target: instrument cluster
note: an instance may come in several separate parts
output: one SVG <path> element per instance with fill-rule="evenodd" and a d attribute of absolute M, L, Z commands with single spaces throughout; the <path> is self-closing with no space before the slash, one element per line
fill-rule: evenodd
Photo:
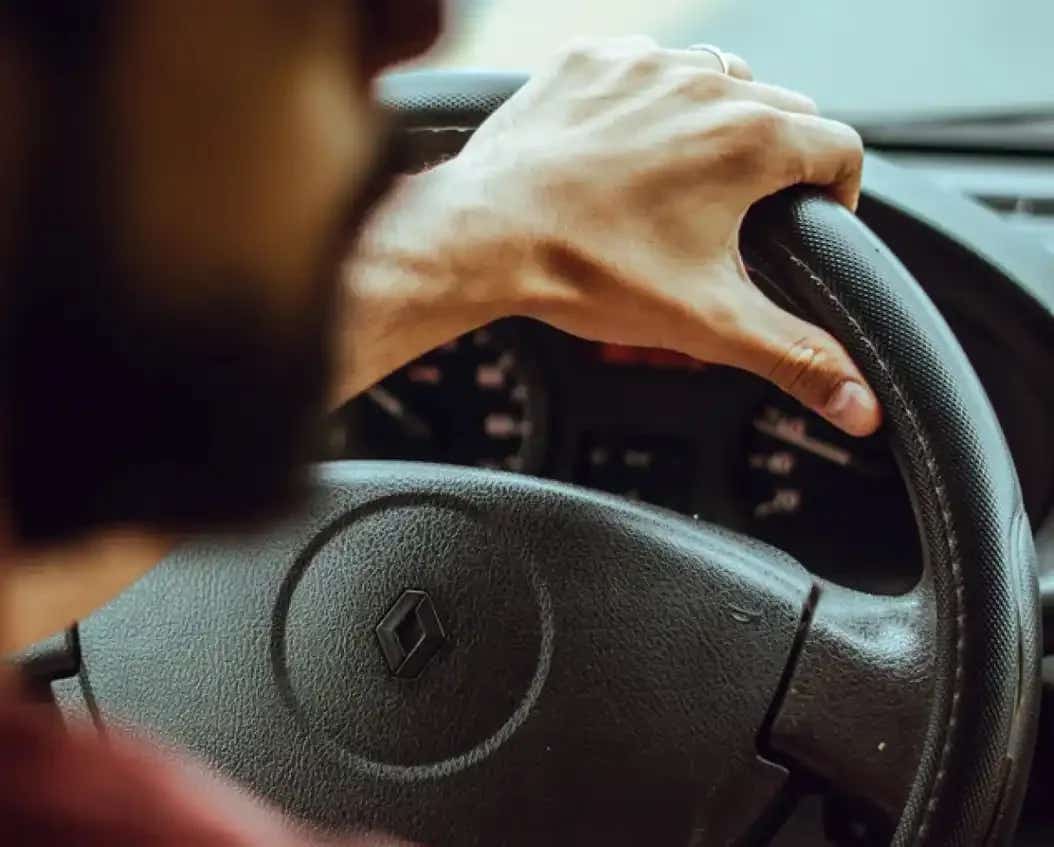
<path fill-rule="evenodd" d="M 528 320 L 512 320 L 482 328 L 419 358 L 335 413 L 326 458 L 372 458 L 442 462 L 532 474 L 569 482 L 657 505 L 752 535 L 788 551 L 817 574 L 852 587 L 888 594 L 908 590 L 921 572 L 921 555 L 909 498 L 885 437 L 856 439 L 846 436 L 765 382 L 733 369 L 705 365 L 675 352 L 589 343 Z"/>

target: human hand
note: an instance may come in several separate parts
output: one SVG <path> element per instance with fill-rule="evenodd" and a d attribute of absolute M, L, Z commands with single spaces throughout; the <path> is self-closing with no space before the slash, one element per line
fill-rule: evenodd
<path fill-rule="evenodd" d="M 857 207 L 863 147 L 854 129 L 819 116 L 814 102 L 798 93 L 752 81 L 749 67 L 738 57 L 726 56 L 729 74 L 722 73 L 719 57 L 705 51 L 665 50 L 644 37 L 578 42 L 566 49 L 485 122 L 458 157 L 444 165 L 447 181 L 487 210 L 487 245 L 504 244 L 504 255 L 514 257 L 505 284 L 515 287 L 512 308 L 579 336 L 612 342 L 677 350 L 704 361 L 740 367 L 768 379 L 848 433 L 866 436 L 882 422 L 878 400 L 842 346 L 827 332 L 784 311 L 764 296 L 749 279 L 738 249 L 739 230 L 747 209 L 760 198 L 797 183 L 817 184 L 850 209 Z"/>

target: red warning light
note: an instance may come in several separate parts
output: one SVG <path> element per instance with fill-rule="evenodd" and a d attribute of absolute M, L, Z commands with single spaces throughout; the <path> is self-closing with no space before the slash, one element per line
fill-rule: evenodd
<path fill-rule="evenodd" d="M 659 348 L 637 347 L 604 343 L 596 345 L 598 359 L 605 364 L 628 366 L 641 366 L 662 369 L 689 370 L 700 370 L 706 367 L 704 363 L 682 353 Z"/>

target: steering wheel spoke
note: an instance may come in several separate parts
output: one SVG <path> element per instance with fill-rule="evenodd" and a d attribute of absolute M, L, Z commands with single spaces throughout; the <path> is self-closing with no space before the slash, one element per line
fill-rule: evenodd
<path fill-rule="evenodd" d="M 869 595 L 828 584 L 817 586 L 809 618 L 785 681 L 784 691 L 763 744 L 777 760 L 801 767 L 850 797 L 866 800 L 895 823 L 919 761 L 932 699 L 934 660 L 933 604 L 924 588 L 899 597 Z"/>

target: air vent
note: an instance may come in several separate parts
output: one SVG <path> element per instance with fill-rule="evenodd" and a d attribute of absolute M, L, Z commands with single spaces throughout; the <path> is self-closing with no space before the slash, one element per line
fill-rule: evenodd
<path fill-rule="evenodd" d="M 1041 241 L 1054 253 L 1054 168 L 1048 159 L 908 153 L 897 153 L 884 156 L 901 166 L 918 172 L 945 187 L 970 196 L 1002 216 L 1014 227 Z"/>

